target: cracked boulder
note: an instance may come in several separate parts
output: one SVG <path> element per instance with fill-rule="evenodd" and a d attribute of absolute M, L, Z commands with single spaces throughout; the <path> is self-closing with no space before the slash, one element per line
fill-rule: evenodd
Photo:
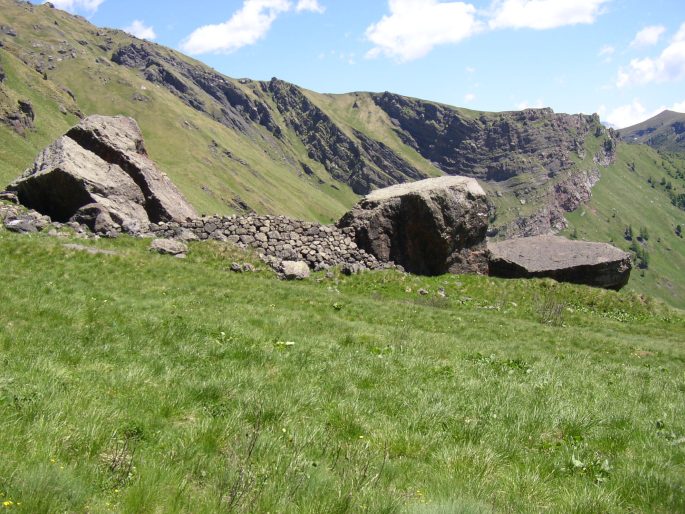
<path fill-rule="evenodd" d="M 487 261 L 485 240 L 488 222 L 488 205 L 485 193 L 475 179 L 455 176 L 445 176 L 376 190 L 364 198 L 356 207 L 341 218 L 337 226 L 354 228 L 356 244 L 383 262 L 393 262 L 409 272 L 424 275 L 438 275 L 446 273 L 487 273 Z"/>
<path fill-rule="evenodd" d="M 630 254 L 623 251 L 609 244 L 569 240 L 556 236 L 535 236 L 508 240 L 501 242 L 488 244 L 489 256 L 489 275 L 505 278 L 551 278 L 560 281 L 618 290 L 628 283 L 632 266 Z"/>
<path fill-rule="evenodd" d="M 94 232 L 124 231 L 131 233 L 147 232 L 150 222 L 181 222 L 198 215 L 170 180 L 147 155 L 140 129 L 134 119 L 120 116 L 110 117 L 95 115 L 87 118 L 40 153 L 33 166 L 6 189 L 16 194 L 20 203 L 60 222 L 76 221 L 87 224 Z"/>

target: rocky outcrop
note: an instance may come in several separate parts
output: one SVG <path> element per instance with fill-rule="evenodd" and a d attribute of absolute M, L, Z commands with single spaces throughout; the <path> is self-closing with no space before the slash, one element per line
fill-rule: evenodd
<path fill-rule="evenodd" d="M 251 123 L 256 123 L 264 127 L 276 136 L 280 136 L 281 130 L 273 118 L 267 104 L 257 99 L 251 98 L 232 82 L 220 74 L 200 64 L 191 64 L 178 58 L 172 54 L 159 51 L 157 45 L 141 42 L 122 46 L 113 53 L 112 60 L 116 64 L 140 70 L 146 79 L 165 88 L 196 110 L 208 114 L 221 123 L 241 132 L 248 132 Z M 206 93 L 217 105 L 208 105 L 201 96 L 200 92 Z"/>
<path fill-rule="evenodd" d="M 425 178 L 425 175 L 407 163 L 393 152 L 385 145 L 366 136 L 358 131 L 354 133 L 359 143 L 347 135 L 333 122 L 331 118 L 309 100 L 298 87 L 277 79 L 272 79 L 265 88 L 272 96 L 280 113 L 302 141 L 307 149 L 310 158 L 323 164 L 333 178 L 347 184 L 358 194 L 366 194 L 374 188 Z M 369 162 L 375 163 L 375 167 L 369 166 Z"/>
<path fill-rule="evenodd" d="M 438 275 L 446 273 L 482 273 L 487 271 L 487 262 L 485 256 L 485 239 L 488 221 L 488 206 L 485 193 L 474 179 L 462 177 L 442 177 L 377 190 L 364 198 L 356 207 L 341 218 L 337 226 L 354 229 L 356 244 L 383 262 L 392 261 L 410 272 L 425 275 Z"/>
<path fill-rule="evenodd" d="M 395 125 L 396 131 L 405 144 L 413 148 L 448 174 L 468 176 L 484 180 L 503 181 L 524 173 L 541 172 L 551 177 L 574 166 L 573 155 L 581 156 L 585 150 L 585 138 L 591 131 L 602 130 L 598 116 L 556 114 L 550 109 L 527 109 L 518 112 L 486 113 L 466 115 L 463 111 L 439 104 L 404 97 L 389 93 L 374 95 L 374 102 L 386 112 Z M 612 134 L 607 133 L 607 140 L 612 140 Z"/>
<path fill-rule="evenodd" d="M 569 226 L 564 214 L 574 211 L 591 199 L 592 189 L 598 182 L 600 178 L 599 170 L 595 168 L 587 171 L 570 172 L 565 179 L 558 182 L 537 202 L 539 206 L 535 212 L 526 216 L 520 216 L 507 225 L 494 230 L 498 238 L 515 238 L 554 234 L 565 229 Z"/>
<path fill-rule="evenodd" d="M 630 255 L 608 244 L 569 240 L 555 236 L 539 236 L 534 237 L 514 239 L 502 242 L 488 244 L 489 258 L 489 273 L 494 276 L 506 278 L 538 278 L 547 277 L 560 281 L 618 290 L 627 284 L 632 266 Z"/>
<path fill-rule="evenodd" d="M 24 100 L 19 100 L 16 105 L 15 110 L 7 109 L 11 112 L 6 112 L 3 114 L 0 110 L 0 122 L 1 122 L 9 126 L 17 133 L 22 136 L 26 136 L 26 132 L 35 128 L 35 113 L 31 102 Z"/>
<path fill-rule="evenodd" d="M 2 65 L 2 62 L 0 62 L 0 83 L 2 83 L 5 81 L 6 77 L 6 73 Z"/>
<path fill-rule="evenodd" d="M 8 191 L 14 192 L 22 204 L 49 216 L 57 222 L 76 221 L 87 224 L 92 230 L 103 233 L 124 231 L 137 233 L 146 228 L 150 222 L 181 221 L 196 217 L 196 213 L 169 179 L 161 172 L 147 155 L 140 130 L 134 119 L 123 117 L 90 116 L 40 153 L 34 164 L 24 175 L 8 187 Z"/>

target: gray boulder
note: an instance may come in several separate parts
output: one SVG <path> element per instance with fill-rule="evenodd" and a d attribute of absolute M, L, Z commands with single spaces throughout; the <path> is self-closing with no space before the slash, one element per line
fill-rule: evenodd
<path fill-rule="evenodd" d="M 310 276 L 310 269 L 306 262 L 300 261 L 283 261 L 280 266 L 282 275 L 287 280 L 302 280 Z"/>
<path fill-rule="evenodd" d="M 569 240 L 556 236 L 535 236 L 488 244 L 489 256 L 489 275 L 506 278 L 523 278 L 546 277 L 562 282 L 568 282 L 618 290 L 627 284 L 632 266 L 630 254 L 620 250 L 608 244 Z"/>
<path fill-rule="evenodd" d="M 143 231 L 151 222 L 182 221 L 197 216 L 194 210 L 164 173 L 160 171 L 146 153 L 141 132 L 135 120 L 125 117 L 96 116 L 89 116 L 44 150 L 37 158 L 32 168 L 26 171 L 23 176 L 8 187 L 8 191 L 15 193 L 22 204 L 49 216 L 57 222 L 77 221 L 85 223 L 95 232 L 108 232 L 113 229 L 135 232 Z"/>
<path fill-rule="evenodd" d="M 171 239 L 156 239 L 151 242 L 150 250 L 161 254 L 170 255 L 180 258 L 183 258 L 187 255 L 188 249 L 187 245 L 179 241 Z"/>
<path fill-rule="evenodd" d="M 351 211 L 344 215 L 338 223 L 341 228 L 350 227 L 354 229 L 356 244 L 383 262 L 393 262 L 411 273 L 426 275 L 438 275 L 446 273 L 487 273 L 487 261 L 485 239 L 488 222 L 488 205 L 485 193 L 475 179 L 455 176 L 446 176 L 377 190 L 368 195 Z"/>

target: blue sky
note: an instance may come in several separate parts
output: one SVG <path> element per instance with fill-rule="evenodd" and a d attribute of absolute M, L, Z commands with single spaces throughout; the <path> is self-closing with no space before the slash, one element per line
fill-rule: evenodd
<path fill-rule="evenodd" d="M 462 2 L 434 0 L 195 0 L 135 1 L 129 0 L 51 0 L 56 6 L 85 16 L 96 25 L 120 28 L 194 56 L 229 76 L 268 79 L 274 76 L 320 92 L 388 91 L 480 110 L 498 111 L 550 105 L 557 112 L 599 112 L 604 120 L 621 127 L 636 123 L 668 108 L 685 113 L 685 1 L 677 0 L 476 0 Z"/>

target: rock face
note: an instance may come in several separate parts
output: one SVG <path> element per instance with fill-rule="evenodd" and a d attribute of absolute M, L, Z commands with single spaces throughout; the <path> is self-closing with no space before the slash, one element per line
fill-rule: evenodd
<path fill-rule="evenodd" d="M 568 240 L 558 236 L 536 236 L 489 244 L 489 271 L 490 275 L 506 278 L 523 278 L 546 277 L 560 281 L 618 290 L 627 284 L 632 266 L 630 255 L 608 244 Z"/>
<path fill-rule="evenodd" d="M 370 138 L 357 130 L 353 131 L 355 139 L 350 137 L 325 113 L 308 99 L 301 89 L 289 83 L 273 78 L 268 84 L 263 83 L 263 90 L 271 95 L 279 111 L 289 127 L 293 129 L 307 149 L 310 158 L 321 163 L 334 178 L 349 185 L 356 194 L 366 194 L 375 188 L 426 178 L 424 174 L 408 163 L 383 143 Z"/>
<path fill-rule="evenodd" d="M 486 195 L 475 179 L 462 177 L 441 177 L 377 190 L 368 195 L 339 221 L 338 227 L 350 227 L 354 228 L 357 245 L 385 263 L 391 261 L 410 272 L 425 275 L 437 275 L 447 273 L 483 273 L 487 271 L 485 244 L 488 220 L 488 208 Z"/>
<path fill-rule="evenodd" d="M 9 126 L 17 133 L 22 136 L 26 135 L 26 132 L 35 128 L 35 114 L 31 102 L 23 100 L 18 100 L 15 111 L 11 108 L 6 110 L 6 112 L 0 112 L 0 122 L 1 122 Z"/>
<path fill-rule="evenodd" d="M 8 191 L 15 192 L 23 205 L 47 215 L 58 222 L 77 221 L 100 233 L 124 231 L 134 233 L 146 230 L 150 222 L 181 221 L 198 216 L 178 190 L 147 156 L 139 127 L 133 119 L 124 117 L 108 117 L 95 115 L 87 118 L 43 151 L 29 170 L 20 178 L 8 187 Z"/>

